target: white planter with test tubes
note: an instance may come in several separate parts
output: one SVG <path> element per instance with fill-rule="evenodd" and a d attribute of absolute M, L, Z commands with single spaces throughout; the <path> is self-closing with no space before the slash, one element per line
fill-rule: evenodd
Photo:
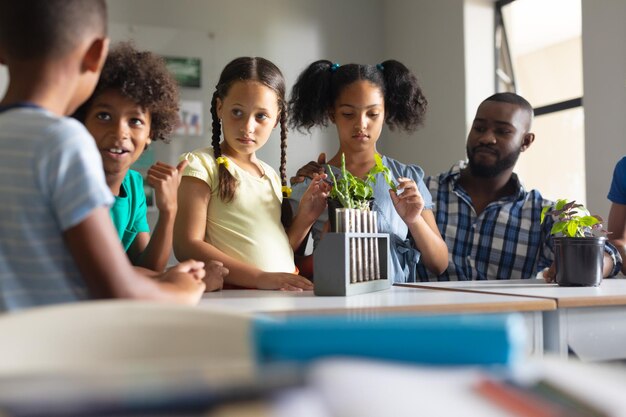
<path fill-rule="evenodd" d="M 325 234 L 316 247 L 314 254 L 314 291 L 315 295 L 341 296 L 358 294 L 382 290 L 390 288 L 392 279 L 389 275 L 389 235 L 385 233 L 378 233 L 377 220 L 377 211 L 339 208 L 336 212 L 336 231 Z"/>

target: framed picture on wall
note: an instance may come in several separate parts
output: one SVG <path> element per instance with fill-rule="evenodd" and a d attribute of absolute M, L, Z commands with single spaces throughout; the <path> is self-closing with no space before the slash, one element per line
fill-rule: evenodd
<path fill-rule="evenodd" d="M 203 102 L 195 100 L 181 100 L 179 111 L 179 119 L 175 130 L 175 134 L 185 136 L 202 136 L 204 128 L 203 125 Z"/>
<path fill-rule="evenodd" d="M 176 57 L 166 56 L 164 57 L 167 67 L 179 84 L 182 87 L 201 88 L 201 58 L 194 58 Z"/>

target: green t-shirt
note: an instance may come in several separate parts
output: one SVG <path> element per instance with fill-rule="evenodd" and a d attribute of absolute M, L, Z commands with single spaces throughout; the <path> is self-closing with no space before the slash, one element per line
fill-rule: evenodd
<path fill-rule="evenodd" d="M 125 250 L 127 251 L 139 232 L 149 232 L 149 227 L 147 221 L 147 208 L 142 175 L 136 171 L 129 170 L 126 175 L 120 188 L 119 196 L 115 196 L 115 201 L 110 211 L 112 220 L 117 230 Z"/>

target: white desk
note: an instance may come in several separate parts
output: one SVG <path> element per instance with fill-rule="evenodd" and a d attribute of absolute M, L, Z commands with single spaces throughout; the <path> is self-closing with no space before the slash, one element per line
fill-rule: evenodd
<path fill-rule="evenodd" d="M 605 279 L 599 287 L 560 287 L 555 284 L 547 284 L 540 280 L 532 280 L 440 282 L 400 284 L 404 287 L 410 286 L 416 289 L 429 289 L 448 290 L 464 293 L 477 293 L 529 297 L 537 299 L 550 299 L 556 301 L 557 311 L 544 311 L 543 316 L 544 346 L 546 351 L 555 352 L 567 357 L 569 349 L 583 360 L 603 360 L 626 359 L 626 279 Z"/>
<path fill-rule="evenodd" d="M 200 304 L 220 308 L 229 311 L 251 313 L 267 313 L 278 315 L 348 314 L 352 316 L 365 317 L 393 313 L 442 314 L 449 313 L 490 313 L 521 312 L 529 330 L 530 353 L 543 354 L 543 325 L 542 312 L 555 310 L 556 304 L 553 300 L 503 295 L 477 293 L 468 293 L 427 289 L 393 287 L 387 290 L 345 297 L 315 296 L 312 291 L 294 292 L 250 290 L 228 290 L 205 294 Z"/>

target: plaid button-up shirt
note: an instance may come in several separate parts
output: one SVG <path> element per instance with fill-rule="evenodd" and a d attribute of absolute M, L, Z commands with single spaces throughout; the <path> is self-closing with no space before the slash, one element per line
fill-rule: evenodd
<path fill-rule="evenodd" d="M 423 281 L 434 280 L 444 281 L 452 280 L 521 279 L 534 278 L 538 272 L 551 265 L 554 259 L 553 240 L 550 235 L 553 222 L 549 216 L 542 225 L 540 219 L 542 208 L 546 206 L 552 206 L 554 202 L 544 199 L 537 190 L 526 191 L 516 175 L 512 177 L 516 185 L 515 194 L 490 203 L 480 215 L 476 214 L 469 195 L 458 183 L 461 170 L 467 165 L 462 161 L 453 166 L 449 171 L 436 177 L 428 177 L 424 180 L 431 193 L 435 207 L 434 212 L 439 230 L 448 247 L 449 255 L 448 269 L 440 276 L 436 276 L 429 272 L 420 261 L 417 267 L 417 277 Z M 614 267 L 611 277 L 621 270 L 621 258 L 615 247 L 607 243 L 605 250 L 613 259 Z"/>

